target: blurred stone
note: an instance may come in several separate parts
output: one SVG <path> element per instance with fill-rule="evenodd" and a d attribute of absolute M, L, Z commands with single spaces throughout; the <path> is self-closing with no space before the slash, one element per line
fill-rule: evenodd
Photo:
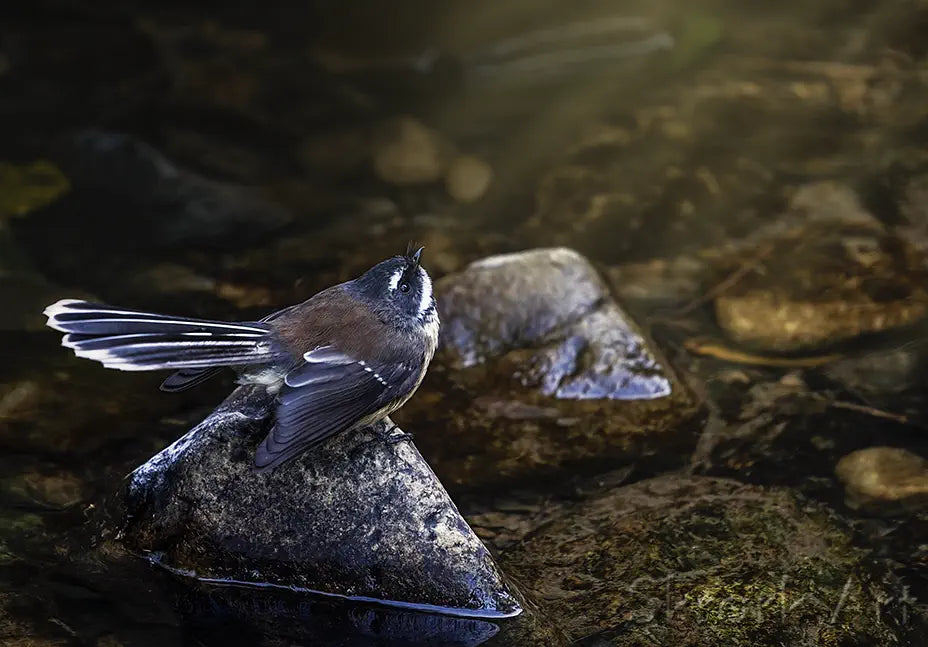
<path fill-rule="evenodd" d="M 909 179 L 905 189 L 899 207 L 901 213 L 908 223 L 920 229 L 923 233 L 928 232 L 928 173 Z"/>
<path fill-rule="evenodd" d="M 177 166 L 152 147 L 126 134 L 89 130 L 77 135 L 63 165 L 73 181 L 77 203 L 70 206 L 81 211 L 82 231 L 104 230 L 100 237 L 121 235 L 126 247 L 170 246 L 215 243 L 237 246 L 250 246 L 258 236 L 280 228 L 290 222 L 292 216 L 285 209 L 267 201 L 252 188 L 211 180 Z"/>
<path fill-rule="evenodd" d="M 22 216 L 48 205 L 70 190 L 70 182 L 58 168 L 49 162 L 40 160 L 27 165 L 15 165 L 0 161 L 0 219 L 8 217 Z"/>
<path fill-rule="evenodd" d="M 701 283 L 706 274 L 707 264 L 694 256 L 683 256 L 670 259 L 656 259 L 645 262 L 608 267 L 605 274 L 613 291 L 624 301 L 634 301 L 655 304 L 679 304 L 699 297 L 702 290 Z"/>
<path fill-rule="evenodd" d="M 824 370 L 827 375 L 840 383 L 853 393 L 863 397 L 893 393 L 921 385 L 922 376 L 919 370 L 920 359 L 917 352 L 904 347 L 892 349 L 882 349 L 878 351 L 843 359 L 828 365 Z"/>
<path fill-rule="evenodd" d="M 263 388 L 240 387 L 202 423 L 132 473 L 126 494 L 125 541 L 132 549 L 154 555 L 158 563 L 178 573 L 196 577 L 293 588 L 361 599 L 374 599 L 424 610 L 443 610 L 463 616 L 506 617 L 522 611 L 489 553 L 463 520 L 440 483 L 412 444 L 406 441 L 387 443 L 381 436 L 389 429 L 384 421 L 377 428 L 339 434 L 281 469 L 259 473 L 252 468 L 255 447 L 268 430 L 274 400 Z"/>
<path fill-rule="evenodd" d="M 263 306 L 270 306 L 273 302 L 271 291 L 267 288 L 263 286 L 249 286 L 224 282 L 220 282 L 217 287 L 217 296 L 232 303 L 237 307 L 242 309 Z"/>
<path fill-rule="evenodd" d="M 928 461 L 905 449 L 890 447 L 870 447 L 844 456 L 836 465 L 835 473 L 845 487 L 847 504 L 853 508 L 860 508 L 872 513 L 888 515 L 928 508 Z"/>
<path fill-rule="evenodd" d="M 257 183 L 263 178 L 275 176 L 275 153 L 258 151 L 234 139 L 236 133 L 229 133 L 224 137 L 214 133 L 208 134 L 196 129 L 166 127 L 162 130 L 164 137 L 164 152 L 168 157 L 181 159 L 195 165 L 199 171 L 244 183 Z"/>
<path fill-rule="evenodd" d="M 74 473 L 59 468 L 52 468 L 55 473 L 48 473 L 53 470 L 45 469 L 38 471 L 31 471 L 8 480 L 5 484 L 5 488 L 8 492 L 20 496 L 29 501 L 43 505 L 62 508 L 77 504 L 85 498 L 86 493 L 84 484 Z"/>
<path fill-rule="evenodd" d="M 638 330 L 614 302 L 600 277 L 586 259 L 575 251 L 563 248 L 553 248 L 489 257 L 471 264 L 461 272 L 441 279 L 436 287 L 443 326 L 440 343 L 461 366 L 471 366 L 517 349 L 536 348 L 520 373 L 524 384 L 536 386 L 545 394 L 568 399 L 629 399 L 662 397 L 670 393 L 669 379 Z"/>
<path fill-rule="evenodd" d="M 767 255 L 759 265 L 714 300 L 717 322 L 734 341 L 770 351 L 794 351 L 815 349 L 863 335 L 914 324 L 928 313 L 928 296 L 909 260 L 914 256 L 903 241 L 876 235 L 858 235 L 853 237 L 806 237 L 776 241 L 773 252 Z"/>
<path fill-rule="evenodd" d="M 453 146 L 439 133 L 411 117 L 401 117 L 386 124 L 374 135 L 373 162 L 374 171 L 381 180 L 390 184 L 409 185 L 436 182 L 445 174 L 453 154 Z"/>
<path fill-rule="evenodd" d="M 830 222 L 835 224 L 852 225 L 881 229 L 882 225 L 863 205 L 857 193 L 850 187 L 842 183 L 831 181 L 821 181 L 807 184 L 799 187 L 790 198 L 789 206 L 791 210 L 802 215 L 807 222 L 818 223 Z"/>
<path fill-rule="evenodd" d="M 462 155 L 457 157 L 452 161 L 445 177 L 445 185 L 450 196 L 457 201 L 463 203 L 472 203 L 480 199 L 487 191 L 492 181 L 493 175 L 493 169 L 489 164 L 479 158 L 468 155 Z"/>
<path fill-rule="evenodd" d="M 852 542 L 851 533 L 823 508 L 796 499 L 788 491 L 762 488 L 721 479 L 671 475 L 609 490 L 566 510 L 537 530 L 506 555 L 503 564 L 536 597 L 545 613 L 574 640 L 583 639 L 583 645 L 626 647 L 648 644 L 685 644 L 691 647 L 739 647 L 743 645 L 785 644 L 808 647 L 826 644 L 905 644 L 907 628 L 896 622 L 912 612 L 888 579 L 868 575 L 876 568 Z"/>
<path fill-rule="evenodd" d="M 160 263 L 137 274 L 130 279 L 130 283 L 141 293 L 151 292 L 162 293 L 197 292 L 213 292 L 216 288 L 216 281 L 211 278 L 197 273 L 189 267 L 173 263 Z"/>
<path fill-rule="evenodd" d="M 32 380 L 6 385 L 0 385 L 0 420 L 7 420 L 30 410 L 35 410 L 40 399 L 40 392 L 39 385 Z"/>

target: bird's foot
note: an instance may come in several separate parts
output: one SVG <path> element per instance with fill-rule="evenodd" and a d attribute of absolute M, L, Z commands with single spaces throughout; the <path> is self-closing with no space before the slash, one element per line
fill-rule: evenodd
<path fill-rule="evenodd" d="M 375 436 L 376 436 L 384 442 L 392 445 L 400 442 L 413 440 L 413 434 L 399 430 L 398 426 L 390 421 L 388 421 L 386 426 L 382 429 L 378 429 L 373 432 Z M 400 433 L 395 433 L 398 429 Z"/>

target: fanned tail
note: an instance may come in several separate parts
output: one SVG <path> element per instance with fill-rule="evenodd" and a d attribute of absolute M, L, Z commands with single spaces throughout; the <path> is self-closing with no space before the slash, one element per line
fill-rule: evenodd
<path fill-rule="evenodd" d="M 270 328 L 267 324 L 256 322 L 232 323 L 170 316 L 136 311 L 66 298 L 47 307 L 44 312 L 48 319 L 47 325 L 54 329 L 66 333 L 61 344 L 74 350 L 76 356 L 98 361 L 108 368 L 130 371 L 169 369 L 195 369 L 264 363 L 272 360 L 281 353 L 269 337 Z"/>

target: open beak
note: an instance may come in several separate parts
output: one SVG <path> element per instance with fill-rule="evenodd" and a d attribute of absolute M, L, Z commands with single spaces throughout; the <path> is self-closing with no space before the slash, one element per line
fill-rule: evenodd
<path fill-rule="evenodd" d="M 424 251 L 424 246 L 418 249 L 412 256 L 412 258 L 417 268 L 420 264 L 420 259 L 423 249 Z"/>

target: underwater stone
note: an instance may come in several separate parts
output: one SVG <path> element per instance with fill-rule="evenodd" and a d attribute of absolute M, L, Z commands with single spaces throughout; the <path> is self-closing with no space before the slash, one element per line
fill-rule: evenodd
<path fill-rule="evenodd" d="M 253 188 L 210 179 L 176 165 L 153 147 L 126 134 L 93 130 L 86 130 L 77 135 L 61 161 L 74 186 L 75 198 L 83 205 L 82 214 L 98 213 L 107 221 L 99 224 L 126 232 L 125 244 L 132 247 L 159 245 L 167 246 L 201 243 L 221 243 L 229 245 L 252 245 L 255 236 L 278 229 L 289 223 L 293 217 L 287 210 L 266 200 Z M 94 226 L 83 215 L 81 226 Z M 144 238 L 137 236 L 140 230 L 147 232 Z"/>
<path fill-rule="evenodd" d="M 524 383 L 539 387 L 544 394 L 566 399 L 645 399 L 666 396 L 671 390 L 670 380 L 642 335 L 615 302 L 597 272 L 581 254 L 567 248 L 550 248 L 489 257 L 471 264 L 461 272 L 444 278 L 437 283 L 436 289 L 443 326 L 440 344 L 452 354 L 459 366 L 472 366 L 514 350 L 530 348 L 534 351 L 521 374 Z"/>
<path fill-rule="evenodd" d="M 177 573 L 218 581 L 287 587 L 361 600 L 377 600 L 421 610 L 436 610 L 464 616 L 501 617 L 516 615 L 522 611 L 489 553 L 458 512 L 440 482 L 410 441 L 385 441 L 386 421 L 365 430 L 337 435 L 285 467 L 262 474 L 252 469 L 255 447 L 268 430 L 272 399 L 261 387 L 239 387 L 206 420 L 130 474 L 126 497 L 127 522 L 122 535 L 129 548 L 152 555 L 153 560 Z"/>
<path fill-rule="evenodd" d="M 812 235 L 768 241 L 769 251 L 756 268 L 715 298 L 714 309 L 718 324 L 733 341 L 764 351 L 781 352 L 812 351 L 867 334 L 877 333 L 912 325 L 928 315 L 928 295 L 921 281 L 917 252 L 904 240 L 880 234 L 825 232 Z"/>
<path fill-rule="evenodd" d="M 834 473 L 844 485 L 849 507 L 883 515 L 889 515 L 915 511 L 928 507 L 928 461 L 916 454 L 905 449 L 892 447 L 872 447 L 850 453 L 839 460 Z"/>
<path fill-rule="evenodd" d="M 901 582 L 854 544 L 852 531 L 824 507 L 802 499 L 784 489 L 764 488 L 728 480 L 675 474 L 603 491 L 576 505 L 566 507 L 505 555 L 503 565 L 535 599 L 546 601 L 542 610 L 578 644 L 601 647 L 631 647 L 645 644 L 684 645 L 691 647 L 739 647 L 743 645 L 789 645 L 804 647 L 825 645 L 904 644 L 916 628 L 913 619 L 914 599 L 906 596 Z"/>

